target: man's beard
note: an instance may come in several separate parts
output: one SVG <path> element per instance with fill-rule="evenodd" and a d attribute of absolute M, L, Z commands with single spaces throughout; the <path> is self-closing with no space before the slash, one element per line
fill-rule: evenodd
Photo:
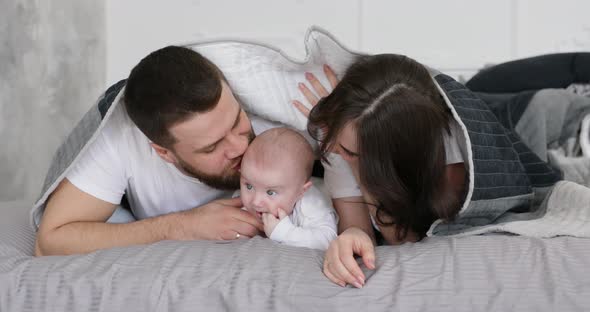
<path fill-rule="evenodd" d="M 225 168 L 221 175 L 213 175 L 207 174 L 193 167 L 187 163 L 177 156 L 178 162 L 178 166 L 187 174 L 199 180 L 205 184 L 213 188 L 223 190 L 234 190 L 239 188 L 240 178 L 240 172 L 231 168 Z"/>
<path fill-rule="evenodd" d="M 187 174 L 199 180 L 210 187 L 221 190 L 235 190 L 240 188 L 240 174 L 239 170 L 234 169 L 236 164 L 234 162 L 228 167 L 224 169 L 221 175 L 213 175 L 205 173 L 189 164 L 177 155 L 175 155 L 178 162 L 178 166 Z M 248 138 L 248 146 L 255 137 L 254 131 L 251 131 Z M 235 161 L 241 162 L 242 155 Z"/>

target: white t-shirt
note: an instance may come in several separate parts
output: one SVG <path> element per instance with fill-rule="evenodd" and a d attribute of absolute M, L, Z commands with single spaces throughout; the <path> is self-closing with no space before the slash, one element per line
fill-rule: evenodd
<path fill-rule="evenodd" d="M 149 144 L 149 140 L 130 119 L 126 112 L 124 104 L 120 102 L 114 110 L 95 140 L 69 171 L 66 177 L 74 185 L 81 190 L 95 197 L 113 204 L 120 204 L 122 196 L 126 193 L 135 218 L 140 219 L 186 210 L 203 205 L 215 199 L 231 196 L 231 191 L 223 191 L 209 187 L 197 179 L 185 175 L 173 165 L 161 159 Z M 280 124 L 270 122 L 254 116 L 250 116 L 254 132 L 257 134 L 271 128 L 280 126 Z"/>

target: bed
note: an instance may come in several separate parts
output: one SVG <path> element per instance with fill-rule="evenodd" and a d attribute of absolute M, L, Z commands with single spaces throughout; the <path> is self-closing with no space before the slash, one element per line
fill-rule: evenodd
<path fill-rule="evenodd" d="M 267 239 L 255 238 L 248 241 L 221 243 L 203 241 L 185 242 L 166 241 L 154 244 L 98 251 L 87 255 L 32 257 L 34 234 L 29 222 L 30 202 L 3 202 L 0 206 L 0 311 L 216 311 L 220 310 L 247 311 L 586 311 L 590 305 L 590 239 L 567 237 L 546 239 L 507 235 L 427 238 L 419 243 L 377 247 L 377 269 L 373 272 L 365 271 L 368 279 L 364 289 L 342 288 L 329 282 L 321 272 L 323 255 L 321 251 L 279 245 Z"/>
<path fill-rule="evenodd" d="M 57 153 L 38 202 L 0 202 L 0 311 L 263 311 L 557 311 L 586 311 L 590 305 L 590 237 L 590 191 L 578 184 L 553 197 L 557 208 L 570 207 L 562 215 L 550 209 L 521 214 L 509 209 L 510 216 L 534 224 L 526 236 L 506 234 L 528 228 L 513 222 L 502 222 L 483 228 L 476 224 L 460 223 L 459 232 L 452 232 L 399 246 L 377 246 L 376 271 L 364 271 L 368 279 L 364 288 L 338 287 L 322 275 L 323 252 L 315 250 L 280 245 L 264 238 L 226 242 L 196 241 L 164 241 L 153 244 L 101 250 L 85 255 L 33 257 L 34 236 L 46 198 L 93 135 L 124 85 L 124 81 L 107 90 L 94 109 L 87 114 Z M 281 85 L 249 85 L 245 82 L 235 85 L 234 91 L 242 96 L 246 104 L 268 102 L 261 112 L 269 114 L 268 118 L 303 129 L 306 121 L 297 114 L 287 113 L 275 103 L 287 103 L 296 96 L 296 88 L 288 89 L 284 86 L 294 86 L 304 70 L 317 70 L 325 60 L 331 60 L 336 72 L 342 72 L 352 56 L 326 34 L 321 32 L 306 46 L 318 53 L 309 53 L 306 62 L 291 61 L 275 50 L 236 43 L 247 52 L 255 51 L 261 59 L 281 62 L 260 64 L 281 70 L 282 79 L 251 79 L 258 83 L 267 81 Z M 539 92 L 509 95 L 496 91 L 499 95 L 479 93 L 487 105 L 449 77 L 439 76 L 441 85 L 457 95 L 493 110 L 497 101 L 513 101 L 506 113 L 506 131 L 519 130 L 511 126 L 515 111 L 525 116 L 531 113 L 526 109 Z M 555 178 L 554 169 L 544 166 L 537 177 Z M 475 91 L 489 84 L 473 79 L 470 88 Z M 474 191 L 471 201 L 485 204 L 487 199 Z M 227 71 L 230 82 L 240 78 L 239 71 Z M 538 163 L 532 151 L 512 153 L 531 156 L 531 164 Z M 249 92 L 253 90 L 278 90 L 270 98 L 266 92 Z M 477 175 L 479 166 L 476 158 L 472 164 Z M 531 185 L 540 186 L 548 180 L 538 180 Z M 216 64 L 223 66 L 223 59 L 216 59 Z M 229 58 L 227 67 L 237 63 Z M 522 187 L 528 192 L 531 183 Z M 232 47 L 223 43 L 224 51 Z M 533 133 L 529 140 L 538 139 Z M 567 193 L 574 188 L 578 193 Z M 583 108 L 590 108 L 589 102 Z"/>

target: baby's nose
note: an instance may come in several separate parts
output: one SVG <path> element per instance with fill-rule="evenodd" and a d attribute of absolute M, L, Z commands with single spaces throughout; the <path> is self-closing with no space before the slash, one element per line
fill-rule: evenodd
<path fill-rule="evenodd" d="M 254 197 L 252 202 L 254 206 L 259 207 L 261 207 L 263 202 L 262 198 L 261 197 L 263 196 L 255 195 L 255 197 Z"/>

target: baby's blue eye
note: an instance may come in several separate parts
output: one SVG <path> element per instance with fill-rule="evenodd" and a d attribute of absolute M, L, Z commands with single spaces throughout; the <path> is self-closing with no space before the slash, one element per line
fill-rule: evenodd
<path fill-rule="evenodd" d="M 250 190 L 254 187 L 250 184 L 248 183 L 245 184 L 247 189 Z"/>
<path fill-rule="evenodd" d="M 267 190 L 267 195 L 272 196 L 276 195 L 276 192 L 272 190 Z"/>

